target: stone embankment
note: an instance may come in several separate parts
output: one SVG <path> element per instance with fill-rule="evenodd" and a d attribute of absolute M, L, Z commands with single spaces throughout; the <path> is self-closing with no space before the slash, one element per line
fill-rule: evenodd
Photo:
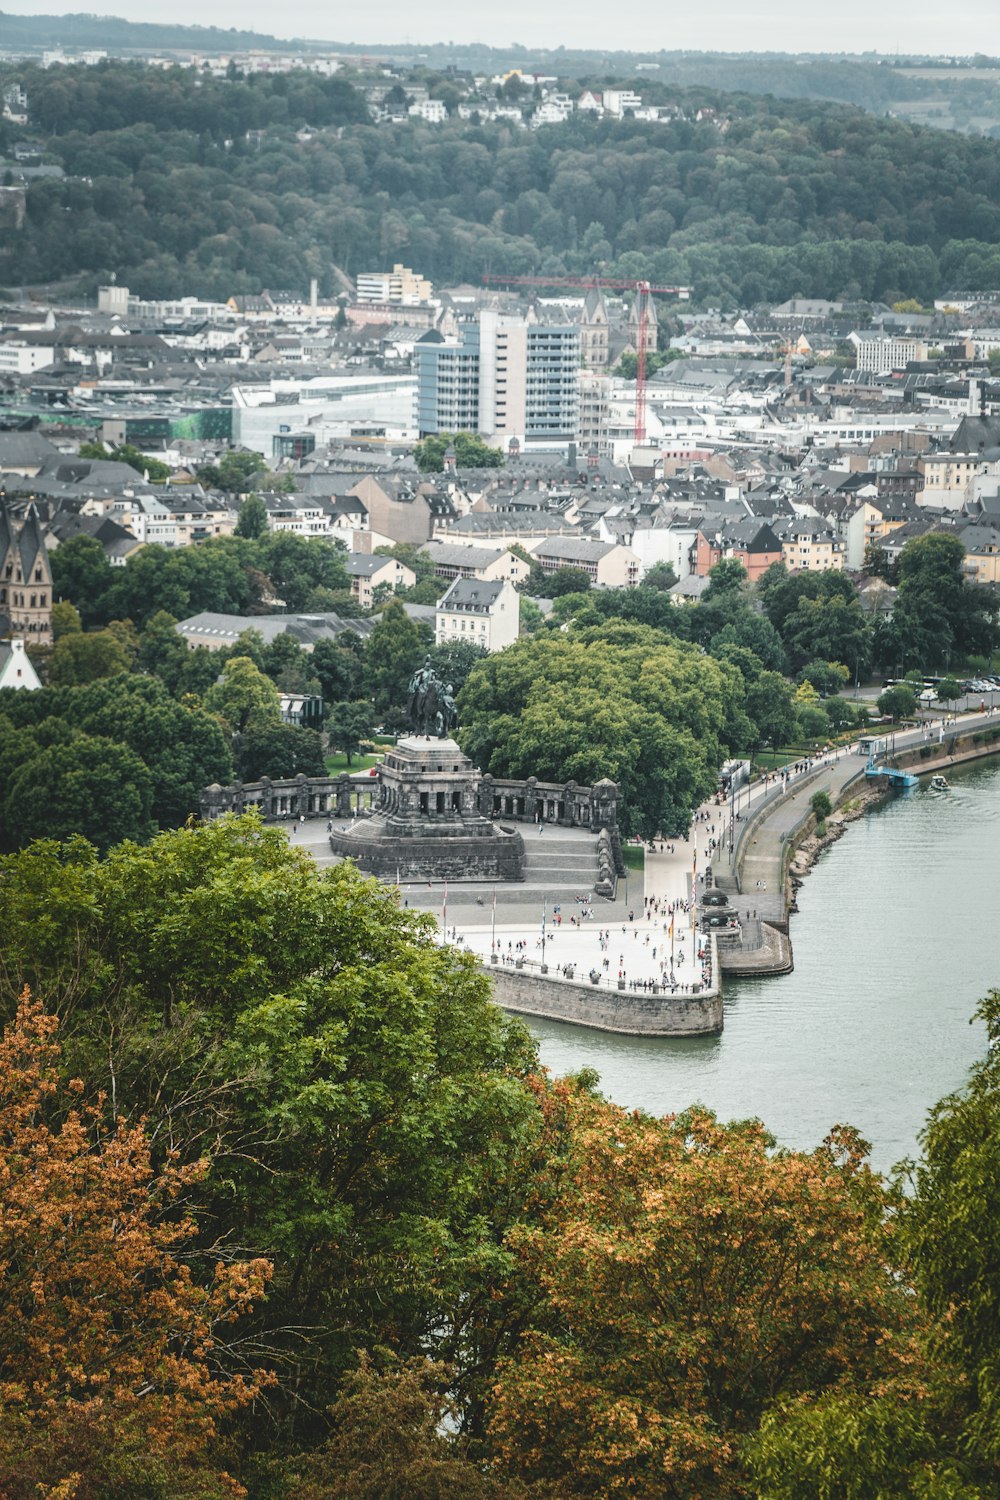
<path fill-rule="evenodd" d="M 551 977 L 530 970 L 492 967 L 488 971 L 493 981 L 495 1002 L 505 1010 L 535 1018 L 563 1021 L 613 1033 L 653 1038 L 715 1034 L 723 1030 L 722 997 L 717 979 L 707 991 L 651 994 Z"/>
<path fill-rule="evenodd" d="M 743 924 L 744 943 L 720 948 L 721 972 L 734 976 L 775 975 L 790 971 L 793 961 L 787 920 L 797 909 L 796 894 L 820 852 L 843 836 L 850 824 L 892 795 L 886 788 L 865 778 L 865 759 L 843 751 L 837 759 L 817 765 L 796 784 L 761 808 L 741 831 L 728 880 L 724 874 L 719 881 L 740 894 L 731 901 L 756 899 L 761 918 Z M 929 728 L 904 734 L 890 764 L 918 775 L 936 774 L 954 766 L 1000 753 L 1000 725 L 990 715 L 953 728 L 939 738 L 931 738 Z M 835 808 L 818 835 L 810 803 L 816 791 L 826 791 Z"/>

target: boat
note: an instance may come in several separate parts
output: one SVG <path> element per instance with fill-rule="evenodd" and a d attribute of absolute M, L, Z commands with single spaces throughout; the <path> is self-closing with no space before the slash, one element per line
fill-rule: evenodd
<path fill-rule="evenodd" d="M 939 792 L 949 790 L 950 785 L 944 776 L 940 774 L 936 774 L 931 779 L 929 785 L 930 790 Z"/>

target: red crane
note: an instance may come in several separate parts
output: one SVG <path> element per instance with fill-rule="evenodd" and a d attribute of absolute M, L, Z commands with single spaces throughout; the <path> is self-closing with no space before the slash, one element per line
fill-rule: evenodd
<path fill-rule="evenodd" d="M 564 287 L 588 289 L 630 290 L 636 294 L 638 318 L 637 323 L 637 360 L 634 440 L 637 446 L 641 446 L 646 440 L 646 375 L 650 295 L 673 295 L 682 300 L 689 300 L 692 288 L 683 286 L 652 286 L 649 281 L 638 279 L 607 279 L 599 277 L 538 276 L 507 276 L 486 274 L 482 277 L 484 284 L 515 286 Z"/>

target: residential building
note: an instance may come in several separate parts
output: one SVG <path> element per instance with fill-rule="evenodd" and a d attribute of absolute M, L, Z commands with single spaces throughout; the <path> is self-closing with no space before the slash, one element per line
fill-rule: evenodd
<path fill-rule="evenodd" d="M 350 553 L 345 564 L 350 581 L 351 592 L 363 608 L 371 609 L 379 591 L 384 590 L 394 593 L 401 589 L 412 587 L 416 581 L 416 575 L 412 570 L 394 558 L 381 555 L 367 555 L 360 553 Z"/>
<path fill-rule="evenodd" d="M 546 574 L 552 574 L 565 567 L 577 568 L 585 572 L 594 586 L 618 588 L 638 586 L 642 570 L 640 559 L 632 549 L 623 545 L 580 537 L 564 536 L 552 536 L 538 543 L 533 549 L 533 556 Z"/>
<path fill-rule="evenodd" d="M 491 653 L 504 649 L 515 641 L 519 633 L 519 595 L 508 580 L 485 581 L 477 579 L 457 578 L 438 602 L 435 617 L 435 643 L 440 645 L 463 641 L 479 646 Z"/>
<path fill-rule="evenodd" d="M 719 561 L 732 559 L 738 561 L 744 567 L 751 582 L 756 582 L 773 563 L 782 561 L 783 551 L 781 541 L 768 523 L 755 518 L 716 524 L 705 522 L 699 528 L 695 544 L 694 572 L 699 576 L 706 576 Z"/>
<path fill-rule="evenodd" d="M 16 636 L 0 642 L 0 690 L 6 689 L 38 690 L 41 686 L 41 681 L 26 652 L 24 638 Z"/>
<path fill-rule="evenodd" d="M 925 341 L 912 337 L 900 335 L 886 335 L 876 332 L 854 332 L 849 335 L 849 341 L 855 346 L 857 371 L 880 374 L 903 369 L 911 362 L 927 360 L 927 345 Z"/>
<path fill-rule="evenodd" d="M 445 579 L 474 578 L 486 581 L 505 579 L 516 585 L 528 577 L 530 570 L 529 564 L 506 548 L 484 547 L 432 540 L 421 549 L 422 554 L 432 560 L 436 575 Z"/>
<path fill-rule="evenodd" d="M 377 272 L 359 273 L 356 283 L 357 301 L 406 305 L 428 301 L 433 295 L 432 283 L 399 262 L 387 273 Z M 441 101 L 428 101 L 430 105 Z"/>
<path fill-rule="evenodd" d="M 817 517 L 798 518 L 777 524 L 773 528 L 781 543 L 783 563 L 790 572 L 809 571 L 843 571 L 846 551 L 845 545 L 829 522 Z"/>

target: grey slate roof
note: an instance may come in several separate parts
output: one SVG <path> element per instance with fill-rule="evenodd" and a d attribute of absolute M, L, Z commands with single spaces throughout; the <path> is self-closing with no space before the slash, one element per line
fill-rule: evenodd
<path fill-rule="evenodd" d="M 488 613 L 505 587 L 504 580 L 491 581 L 459 578 L 454 580 L 438 603 L 438 610 L 460 610 L 471 613 L 484 614 Z"/>

